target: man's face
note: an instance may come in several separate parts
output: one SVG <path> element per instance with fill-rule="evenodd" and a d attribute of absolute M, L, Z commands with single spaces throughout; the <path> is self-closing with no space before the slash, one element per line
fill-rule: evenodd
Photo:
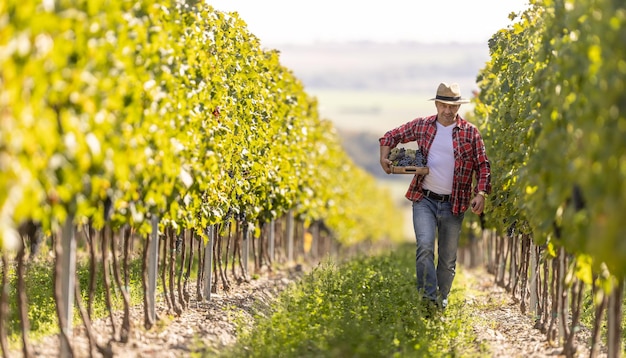
<path fill-rule="evenodd" d="M 442 119 L 447 123 L 450 123 L 454 121 L 459 110 L 460 104 L 453 105 L 440 102 L 436 101 L 435 103 L 436 105 L 438 117 Z"/>

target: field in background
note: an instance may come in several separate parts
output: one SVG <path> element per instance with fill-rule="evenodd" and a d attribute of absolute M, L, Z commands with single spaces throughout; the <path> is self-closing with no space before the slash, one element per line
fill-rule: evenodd
<path fill-rule="evenodd" d="M 316 89 L 308 92 L 318 98 L 320 115 L 324 118 L 332 121 L 337 128 L 345 130 L 358 131 L 367 131 L 382 135 L 386 131 L 418 116 L 430 114 L 434 109 L 434 104 L 428 100 L 430 94 L 422 93 L 387 92 L 372 90 L 330 89 Z"/>
<path fill-rule="evenodd" d="M 280 45 L 280 62 L 288 68 L 304 83 L 306 92 L 318 98 L 320 115 L 334 123 L 336 127 L 345 131 L 366 131 L 378 134 L 419 116 L 431 115 L 435 112 L 434 103 L 428 100 L 434 96 L 439 82 L 459 82 L 464 97 L 472 97 L 472 92 L 477 90 L 476 76 L 489 58 L 487 44 L 438 44 L 350 42 L 346 43 L 320 43 L 305 45 Z M 461 110 L 468 110 L 470 105 L 464 105 Z"/>
<path fill-rule="evenodd" d="M 368 90 L 338 89 L 313 89 L 306 92 L 316 97 L 319 102 L 319 111 L 322 118 L 331 120 L 338 129 L 349 131 L 366 131 L 379 135 L 383 135 L 386 131 L 418 117 L 431 115 L 436 113 L 434 102 L 428 99 L 434 97 L 434 91 L 428 92 L 414 93 Z M 472 110 L 472 104 L 462 105 L 461 112 Z"/>
<path fill-rule="evenodd" d="M 487 44 L 455 44 L 387 43 L 359 42 L 347 43 L 321 43 L 306 45 L 280 45 L 280 60 L 283 65 L 293 70 L 295 75 L 303 81 L 309 90 L 326 89 L 349 89 L 392 92 L 424 93 L 433 94 L 438 83 L 442 81 L 459 83 L 466 96 L 476 89 L 475 80 L 478 69 L 484 67 L 489 55 Z"/>

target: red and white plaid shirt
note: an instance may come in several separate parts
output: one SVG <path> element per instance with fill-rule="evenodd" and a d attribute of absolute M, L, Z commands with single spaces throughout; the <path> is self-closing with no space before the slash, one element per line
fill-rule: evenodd
<path fill-rule="evenodd" d="M 453 134 L 453 145 L 455 162 L 454 169 L 453 186 L 451 196 L 452 211 L 456 216 L 467 210 L 472 197 L 480 191 L 487 193 L 491 192 L 490 173 L 490 164 L 486 154 L 483 140 L 477 128 L 457 114 L 457 119 Z M 436 122 L 437 116 L 433 115 L 425 118 L 417 118 L 386 133 L 379 140 L 381 146 L 395 147 L 401 143 L 416 142 L 426 160 L 437 130 Z M 422 189 L 424 175 L 415 175 L 407 191 L 406 198 L 412 201 L 418 201 L 423 198 Z M 473 177 L 476 173 L 477 185 L 472 191 Z"/>

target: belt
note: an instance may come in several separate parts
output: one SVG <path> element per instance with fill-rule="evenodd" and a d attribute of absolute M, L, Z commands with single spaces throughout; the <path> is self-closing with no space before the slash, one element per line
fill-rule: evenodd
<path fill-rule="evenodd" d="M 435 201 L 446 202 L 450 201 L 450 199 L 451 195 L 443 195 L 435 193 L 429 190 L 423 189 L 422 192 L 424 196 Z"/>

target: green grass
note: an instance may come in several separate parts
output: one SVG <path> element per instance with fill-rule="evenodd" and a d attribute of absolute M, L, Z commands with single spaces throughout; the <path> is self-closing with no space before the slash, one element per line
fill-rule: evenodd
<path fill-rule="evenodd" d="M 29 264 L 26 274 L 26 290 L 30 328 L 29 337 L 35 341 L 43 337 L 60 332 L 59 330 L 53 290 L 54 279 L 54 268 L 50 262 L 43 260 L 35 261 Z M 9 273 L 9 312 L 7 326 L 9 343 L 14 346 L 21 344 L 21 330 L 17 302 L 17 277 L 13 269 Z M 143 300 L 141 274 L 141 259 L 135 259 L 129 263 L 130 277 L 130 305 L 142 304 Z M 105 317 L 108 313 L 105 303 L 105 291 L 101 263 L 96 276 L 96 285 L 94 295 L 92 319 Z M 89 270 L 86 262 L 80 262 L 77 266 L 77 277 L 79 281 L 84 305 L 87 309 Z M 113 309 L 118 310 L 123 308 L 123 301 L 122 294 L 115 283 L 113 275 L 111 277 L 112 288 L 111 293 Z M 73 325 L 83 325 L 79 310 L 75 307 Z"/>
<path fill-rule="evenodd" d="M 593 327 L 595 318 L 595 309 L 594 296 L 591 287 L 586 286 L 583 296 L 581 311 L 580 324 L 591 331 Z M 622 355 L 626 357 L 626 315 L 625 311 L 626 305 L 626 295 L 622 302 L 621 331 L 622 351 Z M 606 321 L 607 313 L 607 309 L 604 312 L 605 321 L 600 325 L 600 338 L 603 344 L 607 344 L 608 339 L 607 332 L 607 327 L 608 325 Z M 596 299 L 600 299 L 600 297 L 596 297 Z"/>
<path fill-rule="evenodd" d="M 328 261 L 321 264 L 299 282 L 283 292 L 273 307 L 271 314 L 261 313 L 253 330 L 242 332 L 237 345 L 230 351 L 223 353 L 224 357 L 435 357 L 461 356 L 467 357 L 484 355 L 482 348 L 473 343 L 475 338 L 472 328 L 472 311 L 463 305 L 463 291 L 454 289 L 450 298 L 450 305 L 443 315 L 436 315 L 430 318 L 425 317 L 426 309 L 418 298 L 414 278 L 414 251 L 412 243 L 394 252 L 373 257 L 361 257 L 341 265 Z"/>

